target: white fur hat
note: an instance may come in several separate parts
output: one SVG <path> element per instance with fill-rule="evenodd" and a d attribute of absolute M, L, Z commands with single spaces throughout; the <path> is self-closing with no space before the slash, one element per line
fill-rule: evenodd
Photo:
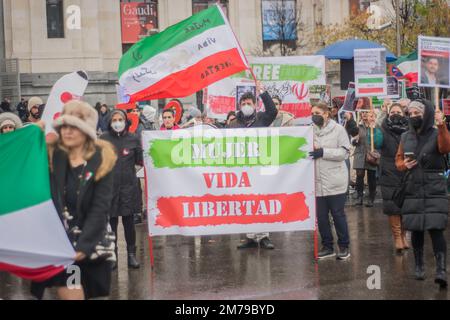
<path fill-rule="evenodd" d="M 61 116 L 53 122 L 53 126 L 57 132 L 60 128 L 60 127 L 64 125 L 72 126 L 77 128 L 84 133 L 94 140 L 98 139 L 97 138 L 97 133 L 96 132 L 98 120 L 98 112 L 91 106 L 87 103 L 82 101 L 72 100 L 65 104 Z"/>
<path fill-rule="evenodd" d="M 39 106 L 43 104 L 43 100 L 41 98 L 37 97 L 33 97 L 29 99 L 28 104 L 28 111 L 30 111 L 32 107 L 37 106 L 35 105 Z"/>
<path fill-rule="evenodd" d="M 22 127 L 22 122 L 18 116 L 13 113 L 10 112 L 0 113 L 0 129 L 7 124 L 12 125 L 17 129 Z"/>

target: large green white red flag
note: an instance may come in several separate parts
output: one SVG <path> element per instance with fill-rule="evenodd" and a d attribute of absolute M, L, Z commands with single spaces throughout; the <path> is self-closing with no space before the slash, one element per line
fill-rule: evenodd
<path fill-rule="evenodd" d="M 75 253 L 51 199 L 47 154 L 44 134 L 38 126 L 30 125 L 14 132 L 0 135 L 0 271 L 8 271 L 20 277 L 37 281 L 43 281 L 63 271 L 65 267 L 74 261 Z"/>
<path fill-rule="evenodd" d="M 120 62 L 119 71 L 119 83 L 123 91 L 129 98 L 128 102 L 166 98 L 176 98 L 188 96 L 215 82 L 249 68 L 244 54 L 223 12 L 217 4 L 187 19 L 171 26 L 162 32 L 143 39 L 137 43 L 124 54 Z"/>

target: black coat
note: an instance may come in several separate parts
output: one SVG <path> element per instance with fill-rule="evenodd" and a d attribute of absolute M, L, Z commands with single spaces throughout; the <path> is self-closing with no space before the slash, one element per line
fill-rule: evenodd
<path fill-rule="evenodd" d="M 142 165 L 143 161 L 142 149 L 140 141 L 137 136 L 126 131 L 121 134 L 118 134 L 110 130 L 99 138 L 110 142 L 114 146 L 118 159 L 114 168 L 114 176 L 113 199 L 110 214 L 111 217 L 128 216 L 142 211 L 142 197 L 139 186 L 139 181 L 136 175 L 136 165 Z"/>
<path fill-rule="evenodd" d="M 429 103 L 425 104 L 424 122 L 420 134 L 417 134 L 412 128 L 407 132 L 402 135 L 401 140 L 402 147 L 404 152 L 414 152 L 418 161 L 418 165 L 411 170 L 407 177 L 407 186 L 405 200 L 402 208 L 403 224 L 406 230 L 417 231 L 436 229 L 442 230 L 446 228 L 448 219 L 448 206 L 447 185 L 444 177 L 445 163 L 443 155 L 439 153 L 437 141 L 438 131 L 433 127 L 434 121 L 434 107 Z"/>
<path fill-rule="evenodd" d="M 108 213 L 111 205 L 113 178 L 112 171 L 116 158 L 112 146 L 104 141 L 96 141 L 96 153 L 87 161 L 85 172 L 90 174 L 84 176 L 83 181 L 80 186 L 80 192 L 78 197 L 76 214 L 73 215 L 82 232 L 77 242 L 75 250 L 80 251 L 90 256 L 96 246 L 103 236 L 108 220 Z M 92 262 L 87 259 L 74 264 L 79 266 L 81 271 L 81 282 L 86 299 L 109 295 L 111 280 L 111 266 L 108 261 Z M 48 148 L 51 167 L 50 178 L 52 199 L 62 220 L 62 215 L 64 203 L 63 199 L 67 173 L 69 169 L 68 155 L 56 146 L 50 144 Z M 31 282 L 31 293 L 39 299 L 42 299 L 46 287 L 62 287 L 67 285 L 67 281 L 71 274 L 63 272 L 43 282 Z"/>
<path fill-rule="evenodd" d="M 270 95 L 266 92 L 260 95 L 263 102 L 265 108 L 265 112 L 258 112 L 253 115 L 250 119 L 246 119 L 240 110 L 236 115 L 236 119 L 231 122 L 228 126 L 228 128 L 236 128 L 259 127 L 269 127 L 275 119 L 278 113 L 278 111 L 275 106 Z"/>
<path fill-rule="evenodd" d="M 401 187 L 401 183 L 404 173 L 396 169 L 395 158 L 399 145 L 402 132 L 401 131 L 397 131 L 393 128 L 388 126 L 388 117 L 383 122 L 381 128 L 383 135 L 383 143 L 380 149 L 381 157 L 380 167 L 381 171 L 380 176 L 380 184 L 383 202 L 383 213 L 387 215 L 398 215 L 401 213 L 401 209 L 392 201 L 393 194 Z"/>

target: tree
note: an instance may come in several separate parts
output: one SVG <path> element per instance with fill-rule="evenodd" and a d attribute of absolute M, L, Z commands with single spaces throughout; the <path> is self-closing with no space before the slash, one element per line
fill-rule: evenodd
<path fill-rule="evenodd" d="M 417 39 L 419 35 L 448 37 L 450 18 L 450 7 L 446 0 L 399 0 L 401 48 L 402 55 L 417 50 Z M 367 22 L 370 16 L 369 12 L 361 12 L 352 16 L 341 25 L 325 26 L 319 33 L 315 34 L 315 38 L 318 38 L 323 45 L 327 45 L 335 42 L 341 40 L 356 38 L 374 41 L 383 45 L 393 52 L 396 52 L 396 18 L 395 11 L 397 1 L 391 0 L 392 8 L 386 10 L 387 19 L 391 21 L 390 26 L 382 30 L 377 30 L 371 29 L 367 26 Z"/>

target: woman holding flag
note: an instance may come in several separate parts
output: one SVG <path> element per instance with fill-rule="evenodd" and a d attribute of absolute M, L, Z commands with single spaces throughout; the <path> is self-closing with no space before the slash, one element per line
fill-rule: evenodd
<path fill-rule="evenodd" d="M 60 137 L 48 146 L 51 190 L 53 202 L 62 220 L 76 251 L 75 264 L 78 268 L 72 269 L 79 273 L 81 283 L 71 283 L 71 279 L 77 277 L 67 271 L 59 274 L 43 282 L 32 282 L 31 291 L 38 299 L 42 299 L 46 287 L 56 287 L 59 298 L 66 300 L 79 300 L 109 295 L 111 278 L 111 266 L 108 260 L 98 257 L 98 245 L 104 238 L 107 228 L 108 218 L 112 197 L 112 170 L 116 161 L 116 157 L 112 146 L 107 142 L 98 140 L 96 134 L 98 114 L 89 104 L 79 101 L 69 101 L 64 107 L 61 116 L 53 122 L 53 126 Z M 108 255 L 109 259 L 113 252 Z"/>

